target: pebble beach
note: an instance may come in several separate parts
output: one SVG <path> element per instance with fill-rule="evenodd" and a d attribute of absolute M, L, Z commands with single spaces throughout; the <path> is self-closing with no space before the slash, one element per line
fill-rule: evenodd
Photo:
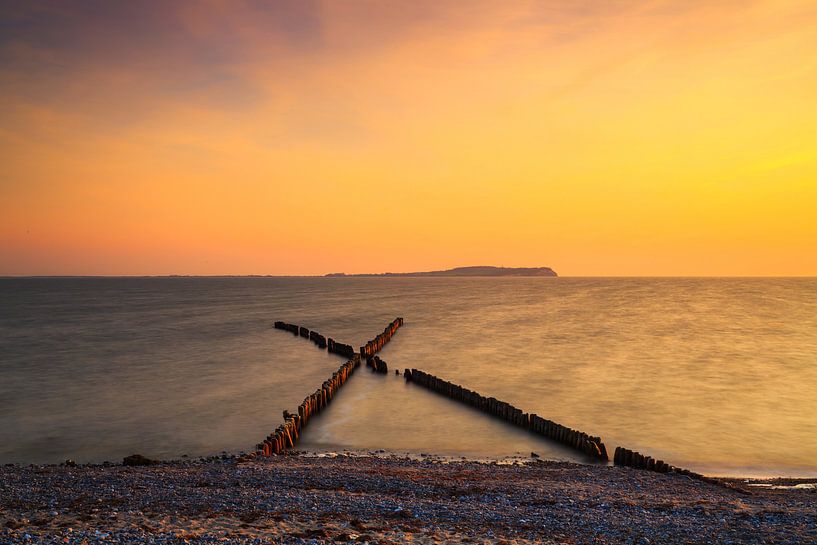
<path fill-rule="evenodd" d="M 812 481 L 769 481 L 727 480 L 708 483 L 678 474 L 663 474 L 620 467 L 544 461 L 533 458 L 480 461 L 408 456 L 387 453 L 314 455 L 295 453 L 260 459 L 228 455 L 204 459 L 163 462 L 137 467 L 110 464 L 81 466 L 5 466 L 0 469 L 0 543 L 74 544 L 199 543 L 283 544 L 358 543 L 492 543 L 637 544 L 660 543 L 699 544 L 802 544 L 817 543 L 817 492 Z"/>

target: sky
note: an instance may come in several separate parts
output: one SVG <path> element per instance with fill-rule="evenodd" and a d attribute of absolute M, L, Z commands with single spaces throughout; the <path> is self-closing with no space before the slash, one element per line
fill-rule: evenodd
<path fill-rule="evenodd" d="M 817 275 L 817 5 L 811 0 L 667 1 L 370 1 L 36 2 L 9 0 L 0 3 L 0 275 L 310 274 L 429 270 L 468 265 L 549 266 L 564 276 Z"/>

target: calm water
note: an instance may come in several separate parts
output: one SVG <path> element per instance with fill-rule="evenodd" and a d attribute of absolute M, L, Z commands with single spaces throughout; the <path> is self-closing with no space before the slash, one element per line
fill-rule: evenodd
<path fill-rule="evenodd" d="M 358 347 L 399 314 L 407 321 L 381 355 L 394 368 L 416 367 L 559 422 L 603 437 L 610 451 L 618 444 L 709 474 L 817 476 L 817 279 L 348 278 L 344 279 L 0 279 L 0 462 L 112 461 L 135 452 L 162 458 L 247 450 L 280 422 L 282 409 L 293 409 L 344 361 L 271 326 L 278 319 L 298 323 Z M 572 459 L 569 452 L 390 376 L 375 376 L 363 369 L 345 386 L 328 411 L 310 424 L 301 446 L 317 450 L 372 449 L 493 456 L 536 451 L 551 458 Z"/>

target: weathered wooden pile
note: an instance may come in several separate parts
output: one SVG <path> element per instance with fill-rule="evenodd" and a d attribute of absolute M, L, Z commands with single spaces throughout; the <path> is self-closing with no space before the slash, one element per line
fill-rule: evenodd
<path fill-rule="evenodd" d="M 677 467 L 638 452 L 627 449 L 623 447 L 617 447 L 614 454 L 614 465 L 663 473 L 677 473 L 715 484 L 723 485 L 723 482 L 703 475 L 687 469 Z"/>
<path fill-rule="evenodd" d="M 486 397 L 475 392 L 416 369 L 406 369 L 403 374 L 406 380 L 471 406 L 482 411 L 502 419 L 512 424 L 549 438 L 581 452 L 593 458 L 603 461 L 607 461 L 608 457 L 605 445 L 600 438 L 561 425 L 533 414 L 528 414 L 510 404 L 491 397 Z"/>
<path fill-rule="evenodd" d="M 325 349 L 327 347 L 327 343 L 326 338 L 322 335 L 314 331 L 309 331 L 309 339 L 314 343 L 321 349 Z"/>
<path fill-rule="evenodd" d="M 355 370 L 360 366 L 361 355 L 355 352 L 351 345 L 337 342 L 305 327 L 276 320 L 274 328 L 291 332 L 295 335 L 309 339 L 321 349 L 328 348 L 328 351 L 349 358 L 318 390 L 306 397 L 299 406 L 296 414 L 283 410 L 284 422 L 260 444 L 256 445 L 256 450 L 250 457 L 280 454 L 294 447 L 298 441 L 303 428 L 314 414 L 321 412 L 331 401 L 335 394 L 346 382 Z M 403 324 L 403 318 L 398 318 L 384 329 L 384 333 L 379 335 L 367 344 L 375 343 L 378 350 L 386 344 L 398 327 Z M 367 365 L 371 365 L 376 372 L 387 373 L 386 362 L 375 356 L 367 358 Z"/>
<path fill-rule="evenodd" d="M 354 357 L 356 353 L 351 345 L 340 343 L 336 341 L 329 337 L 327 341 L 328 345 L 328 352 L 338 354 L 350 358 Z"/>
<path fill-rule="evenodd" d="M 403 317 L 398 317 L 385 327 L 383 332 L 379 334 L 373 339 L 369 341 L 363 346 L 360 347 L 360 353 L 362 356 L 369 357 L 373 356 L 385 346 L 396 332 L 398 328 L 403 325 Z"/>
<path fill-rule="evenodd" d="M 305 327 L 287 323 L 282 321 L 276 321 L 274 324 L 275 329 L 285 330 L 293 333 L 294 335 L 309 339 L 321 349 L 325 349 L 327 346 L 327 342 L 325 337 L 315 331 L 311 331 Z"/>
<path fill-rule="evenodd" d="M 650 456 L 646 456 L 640 453 L 621 447 L 616 447 L 613 460 L 615 465 L 624 466 L 664 473 L 678 469 L 660 460 L 655 460 Z"/>
<path fill-rule="evenodd" d="M 282 321 L 275 321 L 274 324 L 275 329 L 285 330 L 290 332 L 297 336 L 299 335 L 299 326 L 293 324 L 289 324 Z"/>
<path fill-rule="evenodd" d="M 388 373 L 388 367 L 386 362 L 377 356 L 366 357 L 366 365 L 372 369 L 372 371 L 379 373 L 384 374 Z"/>
<path fill-rule="evenodd" d="M 295 414 L 284 411 L 284 422 L 257 447 L 258 451 L 250 456 L 279 454 L 295 446 L 300 436 L 301 431 L 313 415 L 323 410 L 331 401 L 336 392 L 348 379 L 361 362 L 361 357 L 366 357 L 366 366 L 376 373 L 388 374 L 388 364 L 375 354 L 381 350 L 403 323 L 403 318 L 398 317 L 373 339 L 360 348 L 360 355 L 350 345 L 337 342 L 305 327 L 280 321 L 274 322 L 274 327 L 310 340 L 320 348 L 349 358 L 319 389 L 304 399 Z M 508 403 L 475 392 L 416 369 L 405 369 L 404 374 L 406 380 L 502 419 L 511 424 L 548 438 L 579 451 L 592 458 L 602 461 L 608 461 L 607 449 L 600 438 L 564 426 L 534 414 L 528 414 Z M 722 482 L 685 469 L 679 468 L 623 447 L 616 447 L 613 459 L 614 465 L 663 473 L 676 473 L 718 484 Z"/>
<path fill-rule="evenodd" d="M 299 439 L 302 430 L 308 423 L 312 416 L 326 408 L 340 388 L 360 365 L 360 356 L 355 354 L 353 358 L 345 362 L 329 379 L 325 381 L 319 389 L 305 398 L 298 407 L 297 414 L 292 414 L 285 410 L 283 414 L 284 422 L 261 443 L 256 446 L 256 455 L 269 456 L 273 454 L 280 454 L 286 450 L 293 448 Z"/>

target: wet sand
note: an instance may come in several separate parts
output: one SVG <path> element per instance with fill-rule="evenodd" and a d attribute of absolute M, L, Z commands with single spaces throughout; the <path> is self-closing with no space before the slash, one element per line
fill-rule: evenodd
<path fill-rule="evenodd" d="M 817 542 L 817 492 L 805 482 L 770 482 L 731 480 L 715 485 L 675 474 L 662 474 L 617 467 L 521 459 L 501 462 L 455 461 L 432 457 L 411 458 L 384 453 L 379 456 L 322 456 L 294 454 L 250 461 L 229 455 L 219 459 L 167 462 L 145 467 L 103 466 L 8 466 L 0 468 L 0 543 L 264 543 L 564 543 L 571 544 L 722 543 L 780 543 L 801 544 Z"/>

